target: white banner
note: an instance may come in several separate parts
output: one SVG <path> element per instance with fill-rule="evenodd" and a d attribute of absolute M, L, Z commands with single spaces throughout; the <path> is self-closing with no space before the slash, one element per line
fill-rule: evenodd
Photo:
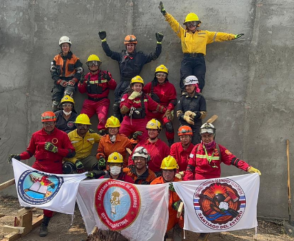
<path fill-rule="evenodd" d="M 87 233 L 90 234 L 95 226 L 103 230 L 109 229 L 114 231 L 118 231 L 131 241 L 139 240 L 142 241 L 158 241 L 163 240 L 166 231 L 168 219 L 168 202 L 169 200 L 168 185 L 163 184 L 155 185 L 135 185 L 128 183 L 111 179 L 100 179 L 96 180 L 87 180 L 80 183 L 78 193 L 77 201 L 86 226 Z"/>
<path fill-rule="evenodd" d="M 74 214 L 75 204 L 78 188 L 80 181 L 86 178 L 86 174 L 79 174 L 63 175 L 47 173 L 39 171 L 17 160 L 13 159 L 12 161 L 17 192 L 19 201 L 21 206 L 28 207 L 36 207 L 41 209 L 45 209 L 62 213 L 69 214 Z"/>
<path fill-rule="evenodd" d="M 247 174 L 243 175 L 223 178 L 192 181 L 178 182 L 173 183 L 176 192 L 184 203 L 184 229 L 187 230 L 199 233 L 207 233 L 245 229 L 257 227 L 257 205 L 259 190 L 260 179 L 258 174 Z"/>

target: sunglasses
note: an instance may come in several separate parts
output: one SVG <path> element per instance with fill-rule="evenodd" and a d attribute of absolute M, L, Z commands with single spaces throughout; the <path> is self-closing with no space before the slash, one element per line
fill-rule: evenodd
<path fill-rule="evenodd" d="M 165 77 L 168 76 L 164 73 L 158 73 L 157 72 L 156 77 Z"/>

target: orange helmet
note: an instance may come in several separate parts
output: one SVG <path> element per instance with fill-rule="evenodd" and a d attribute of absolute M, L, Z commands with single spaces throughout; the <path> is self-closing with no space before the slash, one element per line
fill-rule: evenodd
<path fill-rule="evenodd" d="M 132 35 L 127 35 L 125 38 L 124 43 L 125 45 L 130 44 L 137 44 L 137 40 L 136 36 Z"/>
<path fill-rule="evenodd" d="M 185 126 L 181 126 L 178 130 L 178 136 L 189 135 L 191 135 L 192 137 L 193 133 L 191 127 L 184 125 Z"/>
<path fill-rule="evenodd" d="M 42 113 L 41 117 L 41 121 L 42 123 L 45 122 L 53 122 L 51 121 L 55 122 L 56 120 L 56 114 L 55 116 L 54 112 L 50 111 L 45 111 L 47 112 Z"/>

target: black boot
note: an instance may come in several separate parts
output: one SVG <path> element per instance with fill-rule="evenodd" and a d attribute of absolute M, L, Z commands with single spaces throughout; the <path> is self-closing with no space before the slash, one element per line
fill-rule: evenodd
<path fill-rule="evenodd" d="M 44 216 L 43 221 L 40 228 L 39 235 L 40 237 L 44 237 L 48 235 L 48 224 L 51 218 L 46 216 Z"/>

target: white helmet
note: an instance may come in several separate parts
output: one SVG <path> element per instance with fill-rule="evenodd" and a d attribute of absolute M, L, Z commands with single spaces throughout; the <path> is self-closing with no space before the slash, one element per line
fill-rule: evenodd
<path fill-rule="evenodd" d="M 72 43 L 69 37 L 65 36 L 62 36 L 59 41 L 59 46 L 64 43 L 67 43 L 71 45 Z"/>
<path fill-rule="evenodd" d="M 198 80 L 198 78 L 196 76 L 192 75 L 188 76 L 184 79 L 184 83 L 185 87 L 187 85 L 194 85 L 199 83 Z"/>
<path fill-rule="evenodd" d="M 210 123 L 204 123 L 200 128 L 200 134 L 208 133 L 213 134 L 215 134 L 216 130 L 214 126 L 215 125 L 213 125 Z"/>
<path fill-rule="evenodd" d="M 141 146 L 136 148 L 132 157 L 132 159 L 133 161 L 135 157 L 143 157 L 143 158 L 147 159 L 147 163 L 150 159 L 150 156 L 148 152 L 144 147 Z"/>

